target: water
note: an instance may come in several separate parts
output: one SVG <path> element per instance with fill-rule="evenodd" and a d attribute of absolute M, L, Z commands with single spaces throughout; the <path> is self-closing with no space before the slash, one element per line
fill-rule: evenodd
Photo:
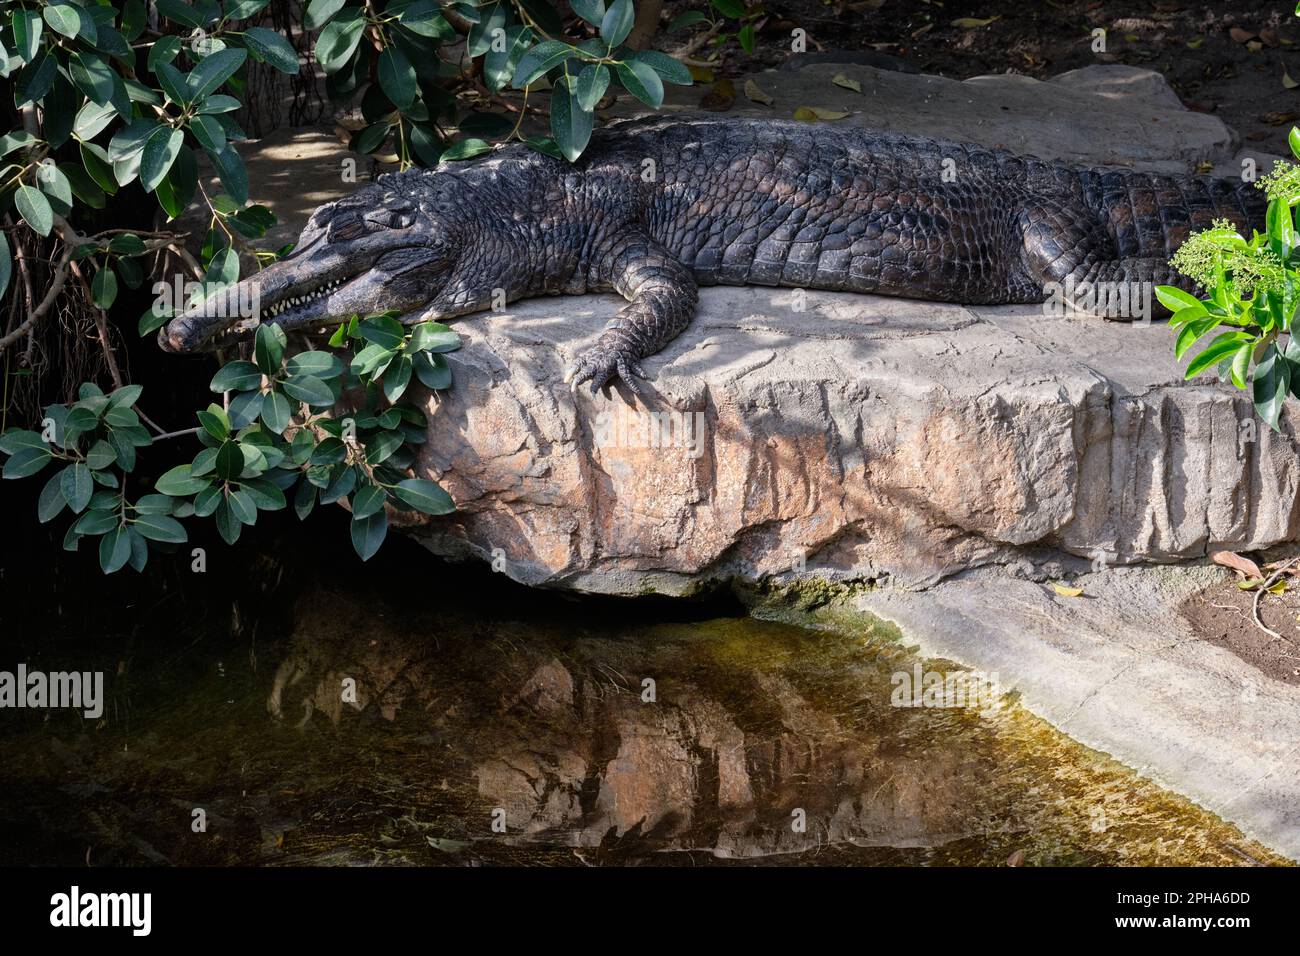
<path fill-rule="evenodd" d="M 0 739 L 6 791 L 0 802 L 0 863 L 125 864 L 703 865 L 974 864 L 1239 864 L 1281 862 L 1231 826 L 1057 733 L 1007 698 L 994 710 L 891 707 L 892 676 L 915 667 L 952 671 L 951 664 L 919 661 L 889 628 L 834 617 L 835 630 L 813 630 L 751 617 L 725 596 L 704 604 L 579 600 L 517 588 L 482 568 L 450 568 L 403 544 L 375 569 L 343 573 L 322 560 L 310 575 L 291 574 L 266 555 L 249 560 L 248 575 L 265 586 L 234 600 L 172 572 L 109 614 L 75 606 L 30 608 L 26 627 L 7 626 L 5 670 L 21 659 L 34 669 L 104 669 L 108 701 L 98 722 L 68 711 L 4 711 Z"/>

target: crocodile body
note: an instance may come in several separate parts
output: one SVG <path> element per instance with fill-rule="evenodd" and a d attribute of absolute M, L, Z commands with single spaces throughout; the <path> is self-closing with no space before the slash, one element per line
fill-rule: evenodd
<path fill-rule="evenodd" d="M 1054 285 L 1143 282 L 1191 287 L 1167 262 L 1191 231 L 1226 217 L 1243 230 L 1264 220 L 1264 193 L 1241 181 L 1082 168 L 978 146 L 826 124 L 676 116 L 624 122 L 599 130 L 574 166 L 516 145 L 481 160 L 391 175 L 315 212 L 291 257 L 246 281 L 257 288 L 261 320 L 306 329 L 334 324 L 354 313 L 397 308 L 406 322 L 451 318 L 528 296 L 614 290 L 629 300 L 592 347 L 570 369 L 572 380 L 595 389 L 617 376 L 636 389 L 640 360 L 662 348 L 690 322 L 701 286 L 753 284 L 892 295 L 969 304 L 1042 303 Z M 163 345 L 175 351 L 201 347 L 229 325 L 199 307 L 174 320 L 163 332 Z"/>

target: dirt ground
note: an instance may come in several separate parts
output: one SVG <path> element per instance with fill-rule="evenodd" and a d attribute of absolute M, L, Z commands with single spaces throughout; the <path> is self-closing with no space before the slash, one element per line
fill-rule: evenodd
<path fill-rule="evenodd" d="M 1264 625 L 1281 636 L 1275 638 L 1259 628 L 1253 620 L 1254 591 L 1241 590 L 1231 574 L 1225 571 L 1225 581 L 1189 598 L 1180 609 L 1199 637 L 1232 652 L 1271 678 L 1293 684 L 1300 684 L 1300 579 L 1288 578 L 1288 589 L 1280 594 L 1265 593 L 1260 597 L 1259 616 Z"/>
<path fill-rule="evenodd" d="M 1287 156 L 1286 132 L 1300 118 L 1300 85 L 1290 86 L 1300 80 L 1300 19 L 1294 16 L 1294 4 L 1278 2 L 1151 2 L 983 0 L 971 3 L 954 0 L 779 0 L 765 5 L 770 14 L 760 22 L 757 49 L 751 58 L 732 40 L 724 49 L 721 75 L 734 75 L 762 67 L 777 67 L 791 58 L 790 31 L 799 26 L 809 33 L 808 53 L 850 50 L 896 60 L 901 67 L 961 79 L 990 73 L 1018 73 L 1041 78 L 1098 63 L 1119 63 L 1160 71 L 1189 108 L 1215 115 L 1239 132 L 1251 148 Z M 693 34 L 679 32 L 657 41 L 671 51 Z M 696 1 L 666 4 L 669 14 L 704 5 Z M 1093 50 L 1095 29 L 1105 29 L 1105 51 Z"/>

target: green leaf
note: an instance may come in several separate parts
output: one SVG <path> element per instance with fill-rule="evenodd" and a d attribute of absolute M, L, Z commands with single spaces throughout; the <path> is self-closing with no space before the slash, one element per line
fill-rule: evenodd
<path fill-rule="evenodd" d="M 470 57 L 480 57 L 488 51 L 498 30 L 504 31 L 508 24 L 508 5 L 502 2 L 494 2 L 482 7 L 479 20 L 473 24 L 467 39 L 467 49 Z M 459 11 L 464 11 L 466 7 L 459 7 Z"/>
<path fill-rule="evenodd" d="M 689 87 L 693 82 L 689 69 L 679 61 L 658 51 L 646 50 L 634 53 L 634 59 L 651 67 L 660 77 L 665 82 Z"/>
<path fill-rule="evenodd" d="M 1230 374 L 1233 383 L 1237 388 L 1244 389 L 1246 385 L 1250 362 L 1255 347 L 1253 342 L 1247 342 L 1242 344 L 1232 358 Z"/>
<path fill-rule="evenodd" d="M 387 401 L 394 403 L 398 401 L 404 393 L 410 380 L 412 371 L 412 360 L 409 355 L 404 354 L 391 364 L 385 373 L 382 384 L 383 393 Z"/>
<path fill-rule="evenodd" d="M 60 513 L 67 504 L 62 492 L 62 473 L 57 473 L 50 477 L 43 488 L 38 501 L 38 519 L 42 524 L 47 523 Z"/>
<path fill-rule="evenodd" d="M 213 53 L 203 59 L 188 76 L 187 80 L 190 102 L 198 101 L 214 92 L 242 66 L 247 56 L 247 50 L 235 47 L 229 47 Z"/>
<path fill-rule="evenodd" d="M 421 352 L 413 356 L 413 367 L 416 374 L 422 384 L 431 389 L 442 389 L 449 388 L 452 383 L 452 376 L 449 364 L 441 354 Z"/>
<path fill-rule="evenodd" d="M 92 281 L 91 291 L 94 304 L 101 309 L 108 310 L 116 299 L 118 289 L 116 274 L 111 266 L 106 261 L 97 271 Z"/>
<path fill-rule="evenodd" d="M 53 227 L 53 213 L 47 199 L 38 189 L 24 184 L 19 186 L 14 195 L 15 206 L 23 219 L 39 235 L 48 236 Z"/>
<path fill-rule="evenodd" d="M 208 409 L 196 412 L 198 419 L 206 432 L 218 441 L 225 442 L 230 435 L 231 427 L 229 419 L 225 411 L 221 406 L 210 404 Z"/>
<path fill-rule="evenodd" d="M 1266 214 L 1266 226 L 1270 249 L 1281 259 L 1286 260 L 1296 245 L 1296 234 L 1292 210 L 1289 204 L 1275 199 L 1268 203 Z"/>
<path fill-rule="evenodd" d="M 229 545 L 233 545 L 237 542 L 242 530 L 242 523 L 232 510 L 228 499 L 220 502 L 214 513 L 214 520 L 219 533 L 223 540 Z"/>
<path fill-rule="evenodd" d="M 34 11 L 20 8 L 13 11 L 12 26 L 17 52 L 24 60 L 30 62 L 36 58 L 40 47 L 40 40 L 43 29 L 43 25 L 40 15 Z"/>
<path fill-rule="evenodd" d="M 671 33 L 676 32 L 691 26 L 708 21 L 707 15 L 700 11 L 686 11 L 676 16 L 670 23 L 666 32 Z"/>
<path fill-rule="evenodd" d="M 524 25 L 514 25 L 505 31 L 505 41 L 501 49 L 489 49 L 483 59 L 483 80 L 491 91 L 498 92 L 509 84 L 516 70 L 520 60 L 532 43 L 534 36 L 531 27 Z"/>
<path fill-rule="evenodd" d="M 241 205 L 247 202 L 249 197 L 247 175 L 242 159 L 228 142 L 225 148 L 219 151 L 205 150 L 220 178 L 223 185 L 232 198 Z"/>
<path fill-rule="evenodd" d="M 98 553 L 101 569 L 106 574 L 114 573 L 122 568 L 130 558 L 131 554 L 130 538 L 125 527 L 117 526 L 106 533 L 100 541 Z"/>
<path fill-rule="evenodd" d="M 77 462 L 65 467 L 61 473 L 61 490 L 64 498 L 73 512 L 78 514 L 84 510 L 89 502 L 94 490 L 94 486 L 90 467 L 82 462 Z"/>
<path fill-rule="evenodd" d="M 270 511 L 280 510 L 286 507 L 287 502 L 284 492 L 271 481 L 266 479 L 250 479 L 241 482 L 241 487 L 249 496 L 259 510 Z"/>
<path fill-rule="evenodd" d="M 1294 156 L 1300 160 L 1300 130 L 1293 126 L 1288 134 L 1288 143 Z"/>
<path fill-rule="evenodd" d="M 627 90 L 640 100 L 653 108 L 658 109 L 663 103 L 663 85 L 657 72 L 640 60 L 631 60 L 614 64 L 620 81 Z"/>
<path fill-rule="evenodd" d="M 196 114 L 202 115 L 219 114 L 233 111 L 240 108 L 240 102 L 233 97 L 222 94 L 213 94 L 204 99 L 196 108 Z"/>
<path fill-rule="evenodd" d="M 623 43 L 630 32 L 635 21 L 635 11 L 631 0 L 617 0 L 608 7 L 600 25 L 600 34 L 601 38 L 611 50 Z"/>
<path fill-rule="evenodd" d="M 91 139 L 105 128 L 116 117 L 116 111 L 111 104 L 98 104 L 88 101 L 79 110 L 74 121 L 73 130 L 78 139 Z"/>
<path fill-rule="evenodd" d="M 224 131 L 220 124 L 210 116 L 202 115 L 197 115 L 191 118 L 188 127 L 195 138 L 204 149 L 211 151 L 222 151 L 226 145 L 226 139 Z"/>
<path fill-rule="evenodd" d="M 114 100 L 117 86 L 120 79 L 100 56 L 79 51 L 74 51 L 69 60 L 69 72 L 78 89 L 94 102 L 102 104 Z"/>
<path fill-rule="evenodd" d="M 449 513 L 455 510 L 454 503 L 448 494 L 433 480 L 411 478 L 400 481 L 393 491 L 399 500 L 423 513 L 431 515 L 440 515 Z"/>
<path fill-rule="evenodd" d="M 209 486 L 209 480 L 203 478 L 191 477 L 191 467 L 188 463 L 172 468 L 161 476 L 155 484 L 155 490 L 159 493 L 175 497 L 183 497 L 198 493 Z"/>
<path fill-rule="evenodd" d="M 404 328 L 396 319 L 386 316 L 372 316 L 362 321 L 358 328 L 361 337 L 367 341 L 386 349 L 395 349 L 402 345 L 405 338 Z"/>
<path fill-rule="evenodd" d="M 278 372 L 282 362 L 287 341 L 284 330 L 277 325 L 263 324 L 257 328 L 255 339 L 255 358 L 257 366 L 265 375 L 272 376 Z"/>
<path fill-rule="evenodd" d="M 75 37 L 81 29 L 81 11 L 69 4 L 59 3 L 46 5 L 43 10 L 44 19 L 52 29 L 66 37 Z"/>
<path fill-rule="evenodd" d="M 141 497 L 133 506 L 136 513 L 141 514 L 170 514 L 176 502 L 172 498 L 159 494 L 148 494 Z"/>
<path fill-rule="evenodd" d="M 605 0 L 571 0 L 570 4 L 574 13 L 593 26 L 600 28 L 606 13 Z"/>
<path fill-rule="evenodd" d="M 1195 319 L 1187 323 L 1178 334 L 1175 345 L 1175 356 L 1179 360 L 1200 337 L 1219 325 L 1222 321 L 1222 317 L 1209 315 L 1201 319 Z"/>
<path fill-rule="evenodd" d="M 371 465 L 378 465 L 393 455 L 404 442 L 404 437 L 399 431 L 383 431 L 368 440 L 365 447 L 365 458 L 367 463 Z"/>
<path fill-rule="evenodd" d="M 737 39 L 740 45 L 745 52 L 752 55 L 755 51 L 756 45 L 756 32 L 753 24 L 749 23 L 741 27 L 737 34 Z"/>
<path fill-rule="evenodd" d="M 308 30 L 318 30 L 331 20 L 345 6 L 346 0 L 311 0 L 307 7 L 304 19 L 304 27 Z"/>
<path fill-rule="evenodd" d="M 391 102 L 401 110 L 408 109 L 414 100 L 416 91 L 416 71 L 404 54 L 395 46 L 389 46 L 380 53 L 378 63 L 378 73 L 380 86 Z"/>
<path fill-rule="evenodd" d="M 172 21 L 192 28 L 203 26 L 203 21 L 199 13 L 191 6 L 179 0 L 155 0 L 155 6 L 160 15 Z"/>
<path fill-rule="evenodd" d="M 481 139 L 469 138 L 456 143 L 442 153 L 441 159 L 447 161 L 454 161 L 468 159 L 490 151 L 492 147 Z"/>
<path fill-rule="evenodd" d="M 280 34 L 264 27 L 250 27 L 244 33 L 244 39 L 255 59 L 268 63 L 276 69 L 285 74 L 296 75 L 299 71 L 300 66 L 297 52 L 289 42 Z"/>
<path fill-rule="evenodd" d="M 1174 286 L 1161 285 L 1155 287 L 1155 294 L 1158 301 L 1173 314 L 1188 308 L 1198 308 L 1204 311 L 1204 306 L 1196 297 Z"/>
<path fill-rule="evenodd" d="M 352 8 L 343 16 L 326 25 L 319 35 L 314 50 L 317 61 L 327 74 L 335 73 L 343 69 L 356 51 L 367 22 L 356 8 Z"/>
<path fill-rule="evenodd" d="M 381 511 L 384 507 L 387 497 L 383 489 L 371 484 L 367 484 L 356 490 L 351 499 L 351 508 L 354 519 L 364 518 Z"/>
<path fill-rule="evenodd" d="M 174 518 L 165 514 L 146 513 L 139 514 L 132 525 L 140 535 L 148 539 L 162 542 L 178 544 L 186 542 L 188 538 L 184 527 Z"/>
<path fill-rule="evenodd" d="M 711 5 L 726 17 L 734 19 L 738 19 L 744 16 L 745 12 L 745 6 L 743 0 L 710 0 Z"/>
<path fill-rule="evenodd" d="M 115 134 L 110 142 L 106 157 L 108 163 L 117 163 L 141 152 L 149 138 L 158 130 L 162 128 L 154 119 L 138 119 L 132 121 L 127 127 Z"/>
<path fill-rule="evenodd" d="M 235 360 L 222 367 L 210 382 L 210 390 L 214 392 L 237 391 L 243 391 L 260 388 L 262 380 L 262 371 L 251 362 L 244 360 Z"/>
<path fill-rule="evenodd" d="M 10 281 L 12 273 L 12 266 L 11 251 L 5 234 L 0 231 L 0 299 L 2 299 Z"/>
<path fill-rule="evenodd" d="M 215 462 L 216 475 L 224 480 L 231 481 L 238 479 L 245 467 L 244 457 L 238 443 L 233 441 L 224 441 L 217 451 Z"/>
<path fill-rule="evenodd" d="M 229 20 L 243 20 L 251 17 L 268 7 L 269 0 L 226 0 L 224 13 Z"/>
<path fill-rule="evenodd" d="M 170 219 L 175 219 L 188 207 L 196 191 L 197 185 L 197 164 L 193 150 L 182 148 L 168 173 L 155 189 L 155 197 Z"/>
<path fill-rule="evenodd" d="M 592 111 L 581 108 L 572 77 L 566 75 L 554 85 L 550 102 L 551 114 L 551 131 L 563 155 L 571 162 L 575 161 L 581 154 L 590 140 L 593 124 Z"/>
<path fill-rule="evenodd" d="M 278 391 L 270 391 L 265 397 L 260 416 L 263 423 L 275 434 L 282 434 L 289 425 L 291 418 L 291 410 L 290 405 L 286 397 Z"/>
<path fill-rule="evenodd" d="M 1291 364 L 1278 350 L 1275 343 L 1270 343 L 1256 365 L 1253 378 L 1253 399 L 1256 412 L 1269 427 L 1280 432 L 1279 420 L 1290 386 Z"/>
<path fill-rule="evenodd" d="M 1190 362 L 1185 372 L 1185 378 L 1190 379 L 1229 356 L 1238 349 L 1243 342 L 1250 342 L 1254 339 L 1246 333 L 1229 331 L 1221 334 L 1211 341 L 1208 346 Z"/>
<path fill-rule="evenodd" d="M 580 110 L 589 113 L 594 110 L 599 101 L 604 95 L 610 81 L 609 70 L 602 64 L 593 63 L 585 66 L 577 78 L 576 87 L 577 104 Z"/>
<path fill-rule="evenodd" d="M 283 383 L 283 389 L 291 397 L 315 407 L 328 407 L 334 404 L 335 398 L 329 386 L 319 379 L 311 375 L 303 374 L 288 378 Z"/>
<path fill-rule="evenodd" d="M 461 340 L 459 335 L 444 324 L 430 321 L 418 324 L 413 328 L 409 348 L 413 351 L 423 351 L 446 352 L 455 351 L 461 347 Z"/>
<path fill-rule="evenodd" d="M 545 40 L 528 50 L 520 60 L 512 79 L 512 85 L 522 90 L 553 68 L 569 59 L 578 55 L 578 51 L 570 45 L 561 41 Z M 630 4 L 629 0 L 621 0 Z"/>
<path fill-rule="evenodd" d="M 172 167 L 183 145 L 184 135 L 182 130 L 160 127 L 149 137 L 144 146 L 139 173 L 142 187 L 149 192 L 153 191 Z"/>
<path fill-rule="evenodd" d="M 344 370 L 343 364 L 337 356 L 322 350 L 312 350 L 297 353 L 289 359 L 286 368 L 290 376 L 308 374 L 325 381 L 338 377 Z"/>
<path fill-rule="evenodd" d="M 300 483 L 295 493 L 294 510 L 300 520 L 305 520 L 315 506 L 317 495 L 317 487 L 305 481 Z"/>
<path fill-rule="evenodd" d="M 381 510 L 364 518 L 358 519 L 354 518 L 351 524 L 351 538 L 354 549 L 362 561 L 366 561 L 378 551 L 387 533 L 388 524 L 386 511 Z"/>

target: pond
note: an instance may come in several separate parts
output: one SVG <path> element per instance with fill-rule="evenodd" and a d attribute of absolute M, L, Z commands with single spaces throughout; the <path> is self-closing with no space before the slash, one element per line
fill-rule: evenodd
<path fill-rule="evenodd" d="M 233 602 L 174 575 L 97 626 L 93 608 L 49 607 L 21 626 L 6 625 L 9 656 L 31 668 L 105 671 L 104 711 L 97 721 L 71 710 L 5 711 L 0 733 L 6 792 L 0 806 L 0 863 L 120 864 L 679 865 L 1004 865 L 1253 864 L 1283 861 L 1221 820 L 1051 729 L 1002 692 L 973 706 L 895 706 L 901 687 L 924 673 L 958 674 L 956 665 L 918 659 L 889 625 L 833 614 L 833 603 L 807 614 L 770 599 L 751 612 L 730 594 L 695 602 L 598 599 L 527 590 L 482 567 L 443 565 L 406 541 L 372 571 L 344 574 L 323 564 L 286 587 L 274 558 L 249 559 L 265 591 Z"/>

